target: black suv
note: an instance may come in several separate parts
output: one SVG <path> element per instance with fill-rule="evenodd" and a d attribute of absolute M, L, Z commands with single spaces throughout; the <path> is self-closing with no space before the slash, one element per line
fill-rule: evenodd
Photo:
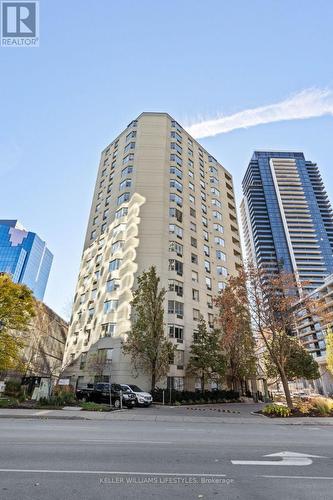
<path fill-rule="evenodd" d="M 110 388 L 111 390 L 111 402 L 115 408 L 120 408 L 120 395 L 122 392 L 122 405 L 128 408 L 133 408 L 136 403 L 136 396 L 128 390 L 129 391 L 124 390 L 119 384 L 111 384 L 111 389 L 109 383 L 98 383 L 94 384 L 88 384 L 86 388 L 78 388 L 76 392 L 76 397 L 80 400 L 90 401 L 98 403 L 110 404 Z"/>

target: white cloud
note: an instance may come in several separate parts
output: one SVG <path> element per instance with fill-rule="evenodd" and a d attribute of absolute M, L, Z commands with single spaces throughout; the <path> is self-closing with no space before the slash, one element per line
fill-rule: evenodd
<path fill-rule="evenodd" d="M 195 138 L 201 138 L 229 132 L 238 129 L 275 122 L 289 120 L 303 119 L 328 115 L 333 115 L 333 91 L 328 89 L 318 89 L 314 88 L 301 91 L 286 99 L 277 103 L 245 110 L 229 115 L 224 116 L 222 115 L 215 119 L 201 121 L 184 128 Z"/>

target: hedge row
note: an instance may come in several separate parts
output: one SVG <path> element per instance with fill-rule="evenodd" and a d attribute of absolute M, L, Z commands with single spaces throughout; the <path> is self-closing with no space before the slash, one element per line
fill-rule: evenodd
<path fill-rule="evenodd" d="M 175 403 L 175 402 L 192 404 L 190 403 L 217 403 L 233 401 L 239 399 L 239 393 L 235 391 L 231 390 L 207 391 L 202 392 L 196 391 L 181 391 L 166 389 L 164 389 L 164 402 L 167 403 Z M 156 389 L 152 394 L 154 402 L 163 402 L 163 389 Z"/>

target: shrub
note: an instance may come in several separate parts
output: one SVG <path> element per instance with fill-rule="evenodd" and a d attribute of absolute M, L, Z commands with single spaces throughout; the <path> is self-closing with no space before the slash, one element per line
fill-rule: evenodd
<path fill-rule="evenodd" d="M 8 396 L 12 397 L 22 402 L 25 398 L 24 392 L 21 386 L 21 382 L 19 380 L 15 379 L 9 379 L 6 383 L 4 394 Z"/>
<path fill-rule="evenodd" d="M 110 407 L 106 405 L 94 403 L 95 402 L 82 402 L 84 403 L 80 403 L 81 408 L 86 411 L 97 411 L 101 412 L 106 411 L 110 411 Z"/>
<path fill-rule="evenodd" d="M 0 398 L 0 408 L 13 408 L 17 407 L 18 403 L 18 402 L 15 398 L 9 397 L 3 397 L 5 398 Z"/>
<path fill-rule="evenodd" d="M 263 409 L 263 414 L 268 415 L 280 417 L 286 417 L 290 416 L 291 410 L 287 407 L 282 405 L 270 404 Z"/>
<path fill-rule="evenodd" d="M 311 401 L 311 407 L 321 415 L 325 416 L 330 415 L 332 414 L 333 410 L 333 400 L 332 400 L 328 398 L 320 397 L 319 397 L 312 400 Z"/>

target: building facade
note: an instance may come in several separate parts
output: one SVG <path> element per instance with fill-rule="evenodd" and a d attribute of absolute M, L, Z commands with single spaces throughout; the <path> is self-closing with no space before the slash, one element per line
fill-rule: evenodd
<path fill-rule="evenodd" d="M 303 153 L 294 152 L 272 152 L 256 151 L 251 160 L 243 180 L 243 192 L 244 196 L 241 207 L 242 221 L 246 248 L 247 258 L 261 267 L 273 271 L 281 267 L 288 272 L 295 273 L 301 282 L 306 283 L 306 288 L 313 290 L 324 283 L 326 277 L 333 272 L 333 219 L 331 207 L 317 165 L 305 159 Z"/>
<path fill-rule="evenodd" d="M 31 289 L 38 300 L 43 300 L 44 295 L 53 259 L 53 255 L 48 249 L 45 242 L 35 233 L 26 231 L 17 220 L 0 220 L 0 273 L 6 273 L 10 275 L 15 283 L 21 283 L 26 285 Z"/>
<path fill-rule="evenodd" d="M 300 299 L 304 292 L 320 296 L 330 288 L 326 278 L 333 273 L 333 221 L 332 210 L 317 165 L 305 159 L 302 152 L 273 152 L 255 151 L 243 179 L 243 198 L 241 206 L 241 215 L 247 258 L 261 268 L 273 272 L 282 269 L 290 273 L 294 273 L 300 283 Z M 326 393 L 329 386 L 325 365 L 325 344 L 324 331 L 319 322 L 305 311 L 300 310 L 296 329 L 302 343 L 319 363 L 322 376 L 316 383 L 316 387 Z"/>
<path fill-rule="evenodd" d="M 83 252 L 66 349 L 64 364 L 74 383 L 90 382 L 94 374 L 88 359 L 93 355 L 108 362 L 102 375 L 106 380 L 110 374 L 113 381 L 124 383 L 135 380 L 130 363 L 121 353 L 121 344 L 130 328 L 130 303 L 137 276 L 154 264 L 161 279 L 161 285 L 168 291 L 165 303 L 165 333 L 177 346 L 174 364 L 170 366 L 168 383 L 181 390 L 186 382 L 186 367 L 190 347 L 200 314 L 212 325 L 214 309 L 213 299 L 224 286 L 229 274 L 235 274 L 241 263 L 241 250 L 232 177 L 221 164 L 193 139 L 178 123 L 165 113 L 142 113 L 102 152 Z M 141 374 L 135 381 L 148 389 L 150 380 Z"/>

